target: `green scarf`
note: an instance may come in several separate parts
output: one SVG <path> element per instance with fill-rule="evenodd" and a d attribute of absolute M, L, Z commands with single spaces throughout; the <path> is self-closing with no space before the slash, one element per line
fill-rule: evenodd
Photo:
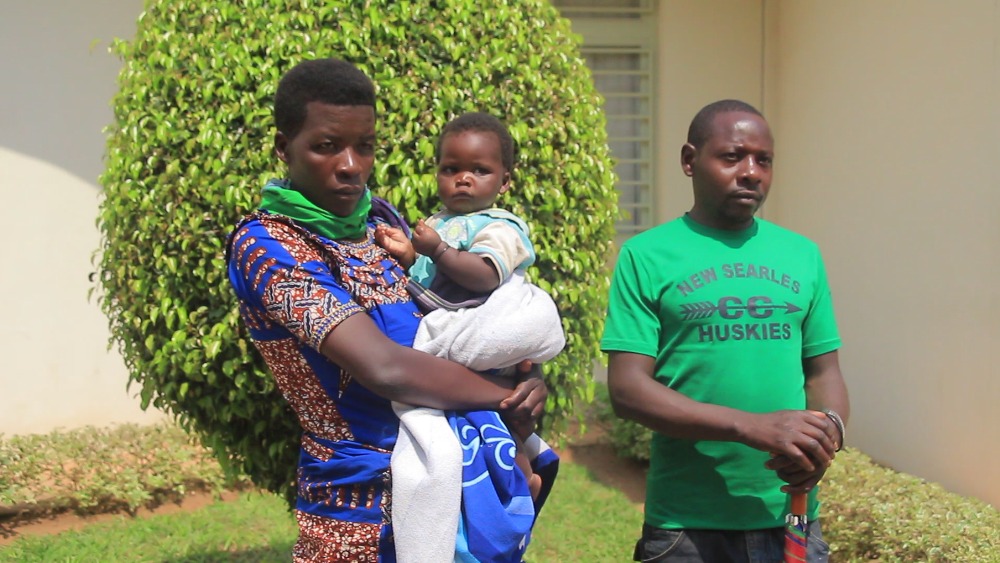
<path fill-rule="evenodd" d="M 315 233 L 333 240 L 352 239 L 362 238 L 366 232 L 368 215 L 371 209 L 371 192 L 366 188 L 354 211 L 346 217 L 337 216 L 315 205 L 300 192 L 291 188 L 287 181 L 272 180 L 263 188 L 260 209 L 287 216 Z"/>

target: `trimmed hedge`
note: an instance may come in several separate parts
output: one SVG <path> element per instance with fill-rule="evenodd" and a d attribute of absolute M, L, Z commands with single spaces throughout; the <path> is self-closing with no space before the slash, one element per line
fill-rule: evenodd
<path fill-rule="evenodd" d="M 845 448 L 828 471 L 821 485 L 824 533 L 838 559 L 854 561 L 947 562 L 1000 562 L 1000 511 L 985 502 L 948 492 L 940 485 L 879 465 L 866 455 L 852 448 Z"/>
<path fill-rule="evenodd" d="M 145 409 L 149 404 L 176 414 L 185 427 L 196 432 L 233 471 L 248 473 L 259 486 L 291 495 L 298 447 L 297 425 L 256 351 L 249 345 L 225 277 L 223 249 L 226 234 L 243 213 L 255 207 L 263 182 L 284 173 L 273 153 L 272 99 L 280 75 L 302 59 L 335 55 L 357 63 L 374 79 L 378 90 L 379 146 L 372 184 L 374 191 L 397 205 L 411 222 L 437 208 L 432 149 L 438 131 L 453 115 L 474 109 L 503 117 L 520 149 L 512 189 L 500 203 L 528 221 L 539 258 L 532 277 L 553 295 L 563 317 L 568 349 L 544 367 L 550 390 L 549 425 L 574 415 L 575 405 L 592 397 L 591 369 L 597 356 L 608 285 L 606 265 L 618 210 L 601 102 L 568 24 L 546 0 L 512 0 L 490 3 L 488 10 L 474 0 L 326 0 L 322 2 L 251 0 L 150 0 L 139 20 L 134 41 L 116 41 L 112 50 L 124 60 L 114 104 L 115 123 L 108 129 L 107 168 L 101 178 L 105 191 L 98 222 L 103 236 L 98 276 L 102 307 Z"/>
<path fill-rule="evenodd" d="M 123 509 L 131 513 L 140 507 L 151 507 L 168 500 L 180 499 L 193 489 L 221 493 L 224 489 L 245 486 L 248 480 L 227 478 L 212 454 L 200 446 L 176 425 L 161 423 L 149 426 L 129 424 L 102 428 L 88 427 L 39 435 L 15 436 L 0 440 L 0 516 L 14 516 L 23 511 L 31 514 L 39 512 L 73 510 L 80 513 L 97 513 Z"/>

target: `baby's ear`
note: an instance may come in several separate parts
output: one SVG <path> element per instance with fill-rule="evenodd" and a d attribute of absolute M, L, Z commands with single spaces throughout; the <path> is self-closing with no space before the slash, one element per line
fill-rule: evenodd
<path fill-rule="evenodd" d="M 499 191 L 500 194 L 506 193 L 510 188 L 511 174 L 509 171 L 505 171 L 503 177 L 503 182 Z"/>

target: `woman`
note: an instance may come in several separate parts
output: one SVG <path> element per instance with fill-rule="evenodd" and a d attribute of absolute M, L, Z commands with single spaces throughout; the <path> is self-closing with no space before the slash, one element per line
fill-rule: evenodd
<path fill-rule="evenodd" d="M 300 533 L 292 555 L 296 560 L 351 561 L 395 561 L 391 526 L 389 458 L 399 427 L 389 401 L 448 409 L 502 410 L 508 419 L 522 425 L 540 416 L 548 392 L 536 369 L 513 390 L 453 363 L 410 349 L 420 317 L 405 288 L 405 275 L 395 260 L 373 241 L 374 226 L 383 218 L 399 219 L 389 205 L 371 195 L 366 185 L 374 164 L 376 135 L 374 87 L 368 77 L 351 64 L 334 58 L 302 62 L 281 78 L 275 98 L 276 154 L 288 166 L 287 180 L 270 182 L 263 190 L 261 210 L 244 218 L 229 239 L 228 256 L 229 277 L 239 299 L 241 315 L 282 392 L 297 414 L 304 433 L 297 477 L 298 497 L 296 512 Z"/>

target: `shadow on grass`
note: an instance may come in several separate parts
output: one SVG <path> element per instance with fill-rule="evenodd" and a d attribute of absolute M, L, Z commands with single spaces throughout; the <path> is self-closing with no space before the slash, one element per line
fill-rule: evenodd
<path fill-rule="evenodd" d="M 589 472 L 593 481 L 602 485 L 616 489 L 624 493 L 631 502 L 640 504 L 645 502 L 646 475 L 649 465 L 630 459 L 618 457 L 609 443 L 598 443 L 596 444 L 570 445 L 568 456 L 572 462 L 585 467 Z"/>
<path fill-rule="evenodd" d="M 646 478 L 648 463 L 625 457 L 620 457 L 615 450 L 609 434 L 611 423 L 599 414 L 601 407 L 592 407 L 587 416 L 586 431 L 581 434 L 575 425 L 568 430 L 569 439 L 556 450 L 562 460 L 582 466 L 587 469 L 593 481 L 598 484 L 618 490 L 624 493 L 632 503 L 641 504 L 645 501 Z"/>
<path fill-rule="evenodd" d="M 213 563 L 217 562 L 240 563 L 267 563 L 291 561 L 291 554 L 294 541 L 289 542 L 276 542 L 266 546 L 238 551 L 216 550 L 188 553 L 183 556 L 164 558 L 161 563 Z"/>

